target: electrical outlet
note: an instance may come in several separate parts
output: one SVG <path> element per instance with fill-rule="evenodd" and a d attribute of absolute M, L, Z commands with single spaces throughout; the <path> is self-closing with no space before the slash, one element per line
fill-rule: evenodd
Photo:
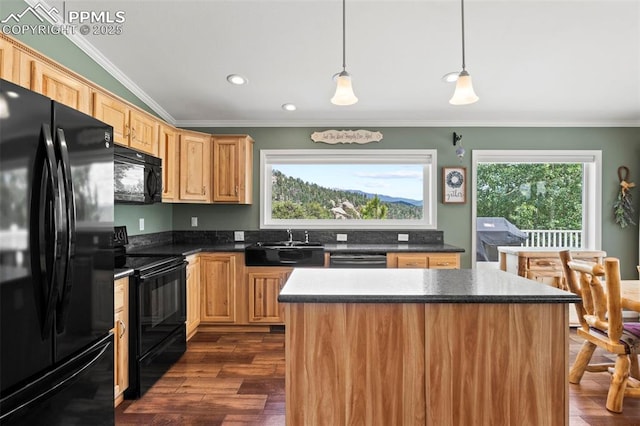
<path fill-rule="evenodd" d="M 409 241 L 409 234 L 399 233 L 398 236 L 398 241 L 406 242 Z"/>
<path fill-rule="evenodd" d="M 191 217 L 191 226 L 193 227 L 197 227 L 198 225 L 198 217 Z"/>
<path fill-rule="evenodd" d="M 139 230 L 142 231 L 145 229 L 145 222 L 144 218 L 139 218 Z"/>
<path fill-rule="evenodd" d="M 347 234 L 340 234 L 340 233 L 336 235 L 337 242 L 338 241 L 344 242 L 347 241 Z"/>
<path fill-rule="evenodd" d="M 234 231 L 234 241 L 244 241 L 244 231 Z"/>

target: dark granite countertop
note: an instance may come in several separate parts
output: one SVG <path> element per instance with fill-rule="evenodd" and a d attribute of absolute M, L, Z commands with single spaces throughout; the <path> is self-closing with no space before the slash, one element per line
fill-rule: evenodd
<path fill-rule="evenodd" d="M 245 248 L 250 243 L 221 243 L 217 244 L 166 244 L 140 248 L 128 251 L 128 253 L 136 254 L 159 255 L 174 255 L 178 256 L 180 255 L 187 256 L 201 252 L 243 252 Z"/>
<path fill-rule="evenodd" d="M 325 252 L 387 252 L 385 253 L 394 252 L 446 252 L 461 253 L 466 251 L 462 248 L 445 244 L 415 244 L 405 243 L 391 244 L 387 243 L 379 244 L 364 244 L 333 243 L 324 245 Z"/>
<path fill-rule="evenodd" d="M 114 273 L 114 280 L 116 280 L 129 276 L 133 274 L 133 269 L 127 268 L 115 268 Z"/>
<path fill-rule="evenodd" d="M 580 301 L 579 297 L 571 293 L 509 273 L 498 270 L 484 270 L 470 269 L 448 270 L 410 269 L 349 269 L 295 268 L 278 297 L 278 301 L 286 303 L 526 303 L 572 303 Z"/>

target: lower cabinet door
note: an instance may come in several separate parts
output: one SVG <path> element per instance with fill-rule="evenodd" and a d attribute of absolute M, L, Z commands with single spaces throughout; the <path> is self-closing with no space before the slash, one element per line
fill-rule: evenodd
<path fill-rule="evenodd" d="M 291 268 L 268 267 L 264 268 L 257 267 L 248 269 L 249 309 L 249 323 L 259 323 L 284 324 L 284 307 L 278 303 L 278 295 L 292 271 Z"/>

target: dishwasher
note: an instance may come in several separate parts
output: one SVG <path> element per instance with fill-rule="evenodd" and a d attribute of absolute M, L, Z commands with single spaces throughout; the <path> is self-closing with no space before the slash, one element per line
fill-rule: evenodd
<path fill-rule="evenodd" d="M 348 253 L 332 253 L 330 256 L 330 260 L 329 264 L 330 268 L 387 268 L 387 258 L 386 253 L 356 252 L 350 252 Z"/>

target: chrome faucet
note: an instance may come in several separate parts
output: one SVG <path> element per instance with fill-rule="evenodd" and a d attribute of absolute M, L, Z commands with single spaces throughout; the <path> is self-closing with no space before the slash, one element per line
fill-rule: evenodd
<path fill-rule="evenodd" d="M 288 242 L 291 243 L 293 242 L 292 232 L 291 229 L 287 229 L 288 237 Z"/>
<path fill-rule="evenodd" d="M 309 243 L 309 236 L 308 231 L 305 230 L 304 232 L 305 236 L 305 243 Z"/>

